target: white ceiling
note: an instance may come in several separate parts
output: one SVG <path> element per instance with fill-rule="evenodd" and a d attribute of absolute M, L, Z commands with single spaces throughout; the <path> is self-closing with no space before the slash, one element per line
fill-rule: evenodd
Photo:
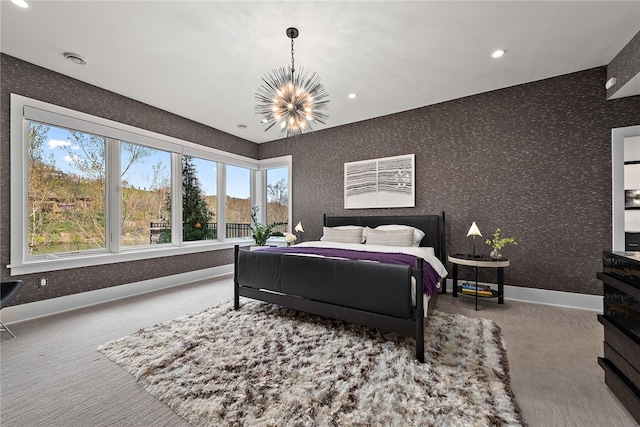
<path fill-rule="evenodd" d="M 29 1 L 29 9 L 21 9 L 6 0 L 0 2 L 1 27 L 0 50 L 7 54 L 258 143 L 279 139 L 279 129 L 264 132 L 255 111 L 254 95 L 265 72 L 290 64 L 290 41 L 284 31 L 294 25 L 301 32 L 295 43 L 295 66 L 318 73 L 330 97 L 328 124 L 314 129 L 338 126 L 475 94 L 608 64 L 640 29 L 640 1 L 534 1 L 410 1 L 316 1 Z M 74 65 L 62 56 L 67 51 L 78 53 L 88 60 L 85 66 Z M 507 49 L 507 54 L 496 61 L 489 54 L 497 48 Z M 346 97 L 351 91 L 359 94 L 355 101 Z M 237 124 L 247 124 L 247 129 L 238 128 Z"/>

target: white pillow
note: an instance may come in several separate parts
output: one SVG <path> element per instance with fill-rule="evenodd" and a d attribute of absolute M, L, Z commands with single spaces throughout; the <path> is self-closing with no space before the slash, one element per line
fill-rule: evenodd
<path fill-rule="evenodd" d="M 411 226 L 396 224 L 391 224 L 389 225 L 382 225 L 375 228 L 378 230 L 407 230 L 409 229 L 413 231 L 413 241 L 411 246 L 415 247 L 419 247 L 421 241 L 426 234 L 421 230 Z"/>
<path fill-rule="evenodd" d="M 402 230 L 381 230 L 368 228 L 366 231 L 366 244 L 371 245 L 397 246 L 404 247 L 413 247 L 414 235 L 413 230 L 406 229 Z"/>
<path fill-rule="evenodd" d="M 336 227 L 323 227 L 323 235 L 320 240 L 323 241 L 343 243 L 354 243 L 359 244 L 363 243 L 363 231 L 364 227 L 358 226 L 340 226 Z"/>

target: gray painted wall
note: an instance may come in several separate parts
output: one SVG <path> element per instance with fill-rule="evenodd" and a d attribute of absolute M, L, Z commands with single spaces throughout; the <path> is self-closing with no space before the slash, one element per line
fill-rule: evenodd
<path fill-rule="evenodd" d="M 260 145 L 260 159 L 289 154 L 293 155 L 293 222 L 303 221 L 305 241 L 321 236 L 322 214 L 424 214 L 445 211 L 447 216 L 448 253 L 471 252 L 472 244 L 466 233 L 474 220 L 485 237 L 499 227 L 505 236 L 516 236 L 519 246 L 507 246 L 503 253 L 513 261 L 505 271 L 505 281 L 511 285 L 601 295 L 601 284 L 594 275 L 601 270 L 601 252 L 611 247 L 611 128 L 640 124 L 640 96 L 606 101 L 606 67 L 593 69 L 468 97 L 362 122 Z M 416 208 L 345 210 L 343 206 L 343 164 L 347 162 L 412 153 L 416 154 Z M 480 280 L 496 282 L 495 271 L 484 269 L 481 273 Z M 480 241 L 478 252 L 489 254 L 490 248 Z M 354 104 L 368 101 L 362 93 Z"/>
<path fill-rule="evenodd" d="M 139 102 L 62 75 L 3 54 L 1 60 L 0 113 L 1 117 L 0 146 L 0 256 L 1 260 L 0 275 L 3 281 L 24 279 L 25 285 L 13 304 L 19 304 L 150 279 L 233 263 L 233 250 L 226 250 L 82 268 L 19 276 L 10 276 L 10 272 L 6 267 L 10 259 L 10 94 L 14 93 L 123 123 L 251 158 L 257 158 L 258 153 L 256 144 Z M 48 286 L 41 289 L 37 288 L 37 279 L 45 275 L 49 280 Z"/>

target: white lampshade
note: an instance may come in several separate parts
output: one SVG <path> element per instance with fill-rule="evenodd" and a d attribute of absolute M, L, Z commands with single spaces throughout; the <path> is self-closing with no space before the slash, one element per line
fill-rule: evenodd
<path fill-rule="evenodd" d="M 297 232 L 304 232 L 304 230 L 300 221 L 295 227 L 294 230 Z"/>
<path fill-rule="evenodd" d="M 468 232 L 467 237 L 472 236 L 478 236 L 482 237 L 482 235 L 477 225 L 474 220 Z"/>

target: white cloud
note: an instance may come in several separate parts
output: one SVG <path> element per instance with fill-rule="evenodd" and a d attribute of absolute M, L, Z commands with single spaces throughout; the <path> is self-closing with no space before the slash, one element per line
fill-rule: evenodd
<path fill-rule="evenodd" d="M 69 163 L 73 163 L 80 159 L 80 156 L 74 155 L 68 155 L 63 157 L 63 160 Z"/>
<path fill-rule="evenodd" d="M 49 139 L 48 144 L 49 148 L 52 149 L 71 145 L 71 142 L 67 140 L 61 140 Z"/>
<path fill-rule="evenodd" d="M 75 145 L 71 147 L 71 150 L 76 151 L 80 149 L 80 146 L 76 145 Z"/>

